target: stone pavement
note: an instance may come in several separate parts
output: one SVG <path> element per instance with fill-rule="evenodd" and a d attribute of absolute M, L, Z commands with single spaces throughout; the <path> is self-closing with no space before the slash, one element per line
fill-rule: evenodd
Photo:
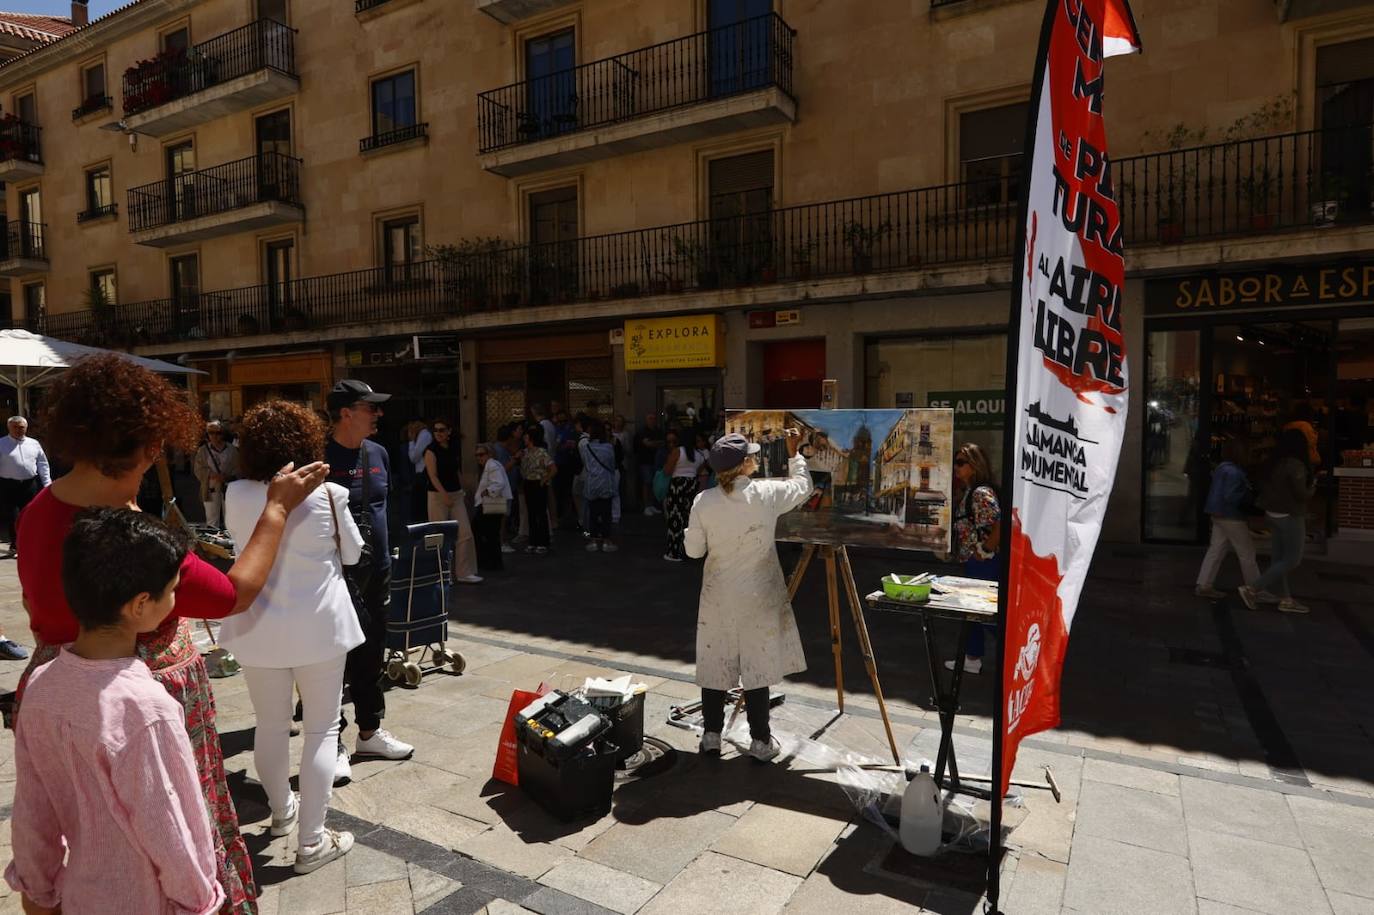
<path fill-rule="evenodd" d="M 729 750 L 720 761 L 698 757 L 695 734 L 666 724 L 669 707 L 696 696 L 690 665 L 698 568 L 657 561 L 663 545 L 652 522 L 628 518 L 621 554 L 585 555 L 574 535 L 562 534 L 551 557 L 508 556 L 508 572 L 458 592 L 449 644 L 468 660 L 465 675 L 430 674 L 419 688 L 389 692 L 387 726 L 418 748 L 410 762 L 356 762 L 353 783 L 335 791 L 330 823 L 355 831 L 359 844 L 349 856 L 307 877 L 293 876 L 291 839 L 269 840 L 264 795 L 251 783 L 253 717 L 241 676 L 215 682 L 226 764 L 261 886 L 263 913 L 435 913 L 928 912 L 961 915 L 982 910 L 977 893 L 961 889 L 954 873 L 934 879 L 856 811 L 835 772 L 800 757 L 761 767 Z M 1004 867 L 1003 910 L 1009 913 L 1374 913 L 1374 703 L 1365 677 L 1374 650 L 1370 569 L 1308 564 L 1296 588 L 1315 608 L 1310 618 L 1251 613 L 1228 602 L 1210 605 L 1190 595 L 1194 552 L 1105 548 L 1083 599 L 1067 663 L 1063 726 L 1024 743 L 1016 776 L 1032 780 L 1052 766 L 1064 800 L 1030 789 L 1008 813 L 1010 853 Z M 611 814 L 593 822 L 562 825 L 489 773 L 511 690 L 624 671 L 647 683 L 646 732 L 673 750 L 661 775 L 619 782 Z M 869 686 L 846 629 L 846 713 L 834 721 L 835 692 L 818 575 L 796 603 L 812 670 L 789 681 L 774 725 L 787 735 L 825 730 L 824 742 L 881 760 L 886 743 Z M 922 644 L 910 620 L 875 614 L 869 617 L 897 737 L 907 759 L 933 757 L 938 738 Z M 970 680 L 955 737 L 963 771 L 989 771 L 987 677 Z M 0 626 L 25 642 L 12 563 L 0 564 Z M 0 738 L 0 815 L 8 816 L 15 781 L 12 738 Z M 891 555 L 855 557 L 860 587 L 896 563 L 911 569 L 911 560 Z M 11 688 L 23 665 L 3 661 L 0 687 Z M 0 913 L 19 912 L 18 901 L 4 889 Z M 9 858 L 9 830 L 0 828 L 0 860 Z"/>

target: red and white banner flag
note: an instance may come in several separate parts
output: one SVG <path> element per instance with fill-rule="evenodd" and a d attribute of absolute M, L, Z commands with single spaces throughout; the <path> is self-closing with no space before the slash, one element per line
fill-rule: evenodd
<path fill-rule="evenodd" d="M 1028 148 L 1024 260 L 1020 262 L 1019 330 L 1012 448 L 1007 451 L 1012 523 L 1002 667 L 1003 737 L 1001 788 L 1005 795 L 1021 738 L 1058 725 L 1061 671 L 1076 607 L 1107 508 L 1127 419 L 1128 366 L 1122 327 L 1124 267 L 1120 214 L 1109 166 L 1103 113 L 1104 57 L 1140 51 L 1139 38 L 1126 0 L 1049 0 L 1041 41 L 1031 115 L 1035 124 Z"/>

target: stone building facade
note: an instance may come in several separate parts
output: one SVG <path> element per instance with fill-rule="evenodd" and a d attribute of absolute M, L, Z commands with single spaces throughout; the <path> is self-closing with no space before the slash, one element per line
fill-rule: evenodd
<path fill-rule="evenodd" d="M 337 377 L 357 376 L 398 393 L 387 434 L 413 416 L 456 416 L 469 444 L 538 401 L 626 416 L 713 417 L 726 407 L 811 407 L 825 378 L 838 379 L 838 406 L 923 406 L 936 400 L 971 404 L 957 431 L 999 455 L 1006 326 L 1022 138 L 1041 4 L 1014 0 L 926 0 L 856 4 L 769 0 L 141 0 L 0 65 L 0 104 L 37 122 L 0 135 L 8 246 L 0 267 L 16 325 L 188 362 L 206 370 L 193 384 L 208 413 L 230 417 L 270 393 L 316 401 Z M 1341 2 L 1135 0 L 1145 54 L 1110 63 L 1108 115 L 1128 242 L 1127 338 L 1134 374 L 1132 419 L 1107 530 L 1113 540 L 1191 540 L 1199 536 L 1197 455 L 1243 430 L 1262 448 L 1265 431 L 1239 417 L 1294 408 L 1287 393 L 1266 388 L 1264 360 L 1230 346 L 1235 335 L 1313 357 L 1321 341 L 1374 340 L 1374 289 L 1305 300 L 1287 287 L 1277 298 L 1175 307 L 1177 284 L 1237 273 L 1362 268 L 1373 245 L 1369 125 L 1374 118 L 1374 4 Z M 724 357 L 627 372 L 625 323 L 638 318 L 720 316 Z M 1371 376 L 1340 354 L 1285 383 L 1305 385 L 1327 428 L 1327 459 L 1338 464 L 1337 424 Z"/>

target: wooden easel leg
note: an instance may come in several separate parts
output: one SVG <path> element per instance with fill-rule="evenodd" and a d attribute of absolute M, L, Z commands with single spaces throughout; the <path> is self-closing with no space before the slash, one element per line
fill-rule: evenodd
<path fill-rule="evenodd" d="M 844 577 L 845 587 L 858 637 L 860 650 L 873 687 L 889 744 L 896 765 L 901 766 L 902 762 L 892 729 L 876 666 L 862 605 L 859 597 L 846 547 L 841 545 L 838 549 L 840 569 Z"/>
<path fill-rule="evenodd" d="M 835 547 L 827 545 L 821 548 L 826 565 L 829 618 L 833 656 L 836 675 L 837 707 L 840 713 L 844 712 L 844 699 L 840 619 Z"/>
<path fill-rule="evenodd" d="M 788 581 L 787 590 L 789 603 L 794 599 L 811 561 L 816 551 L 816 544 L 805 544 L 799 560 Z"/>

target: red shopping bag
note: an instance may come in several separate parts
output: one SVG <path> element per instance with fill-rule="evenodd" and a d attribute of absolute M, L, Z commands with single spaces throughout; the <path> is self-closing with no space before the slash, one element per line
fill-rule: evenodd
<path fill-rule="evenodd" d="M 514 715 L 548 690 L 542 683 L 538 691 L 514 690 L 508 708 L 499 741 L 498 749 L 492 774 L 493 778 L 512 785 L 518 785 L 518 749 Z"/>

